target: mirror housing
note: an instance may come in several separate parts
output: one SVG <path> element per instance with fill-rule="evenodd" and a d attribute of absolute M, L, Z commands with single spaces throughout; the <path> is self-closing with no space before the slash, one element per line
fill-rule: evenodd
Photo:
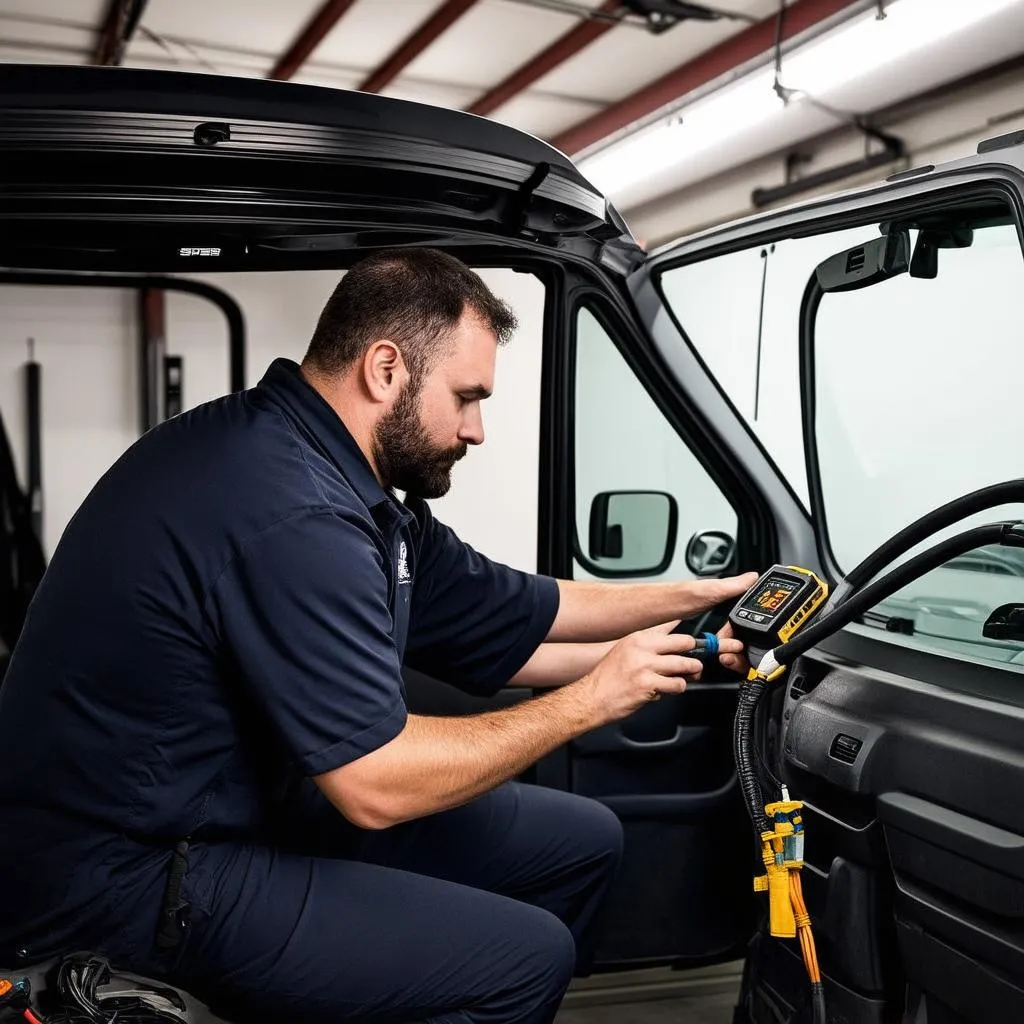
<path fill-rule="evenodd" d="M 685 554 L 685 560 L 688 570 L 699 578 L 717 576 L 732 568 L 736 552 L 736 539 L 724 531 L 708 530 L 695 533 L 688 542 Z"/>
<path fill-rule="evenodd" d="M 983 634 L 984 638 L 1008 641 L 1024 642 L 1024 604 L 1006 604 L 997 608 L 990 614 L 983 627 Z"/>
<path fill-rule="evenodd" d="M 938 253 L 940 249 L 967 248 L 973 244 L 973 228 L 960 226 L 945 228 L 921 228 L 910 264 L 910 277 L 922 279 L 935 279 L 938 274 Z"/>
<path fill-rule="evenodd" d="M 675 552 L 678 523 L 678 506 L 674 497 L 666 492 L 652 491 L 600 492 L 593 500 L 590 511 L 588 552 L 583 564 L 588 572 L 598 576 L 617 578 L 661 575 L 671 563 Z"/>

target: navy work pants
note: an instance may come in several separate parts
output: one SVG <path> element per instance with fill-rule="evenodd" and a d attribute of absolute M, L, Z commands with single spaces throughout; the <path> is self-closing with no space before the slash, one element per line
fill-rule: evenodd
<path fill-rule="evenodd" d="M 355 830 L 319 793 L 308 789 L 295 805 L 279 846 L 229 844 L 194 847 L 184 887 L 191 923 L 171 954 L 142 955 L 134 969 L 159 974 L 218 1005 L 230 1007 L 233 1020 L 302 1024 L 335 1024 L 342 1021 L 393 1022 L 428 1021 L 432 1024 L 539 1024 L 552 1021 L 572 974 L 586 972 L 602 904 L 621 853 L 622 833 L 618 819 L 600 803 L 561 792 L 511 782 L 460 808 L 380 831 Z"/>

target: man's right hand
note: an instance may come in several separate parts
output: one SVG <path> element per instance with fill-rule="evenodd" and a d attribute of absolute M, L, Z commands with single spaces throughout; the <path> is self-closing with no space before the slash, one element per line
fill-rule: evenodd
<path fill-rule="evenodd" d="M 410 715 L 400 735 L 361 757 L 315 778 L 325 794 L 348 819 L 364 829 L 384 828 L 459 805 L 514 777 L 552 750 L 592 729 L 625 717 L 662 693 L 681 694 L 688 680 L 699 677 L 704 663 L 685 656 L 696 644 L 692 636 L 671 633 L 678 623 L 672 622 L 634 633 L 617 642 L 596 667 L 578 681 L 541 696 L 484 714 L 440 718 Z M 719 641 L 722 653 L 738 654 L 744 647 L 737 639 L 725 638 Z"/>
<path fill-rule="evenodd" d="M 599 721 L 604 724 L 627 717 L 639 708 L 664 694 L 679 694 L 685 690 L 688 680 L 699 678 L 704 665 L 702 661 L 685 655 L 696 646 L 693 636 L 673 633 L 679 622 L 669 622 L 633 633 L 620 640 L 593 670 L 581 681 L 594 705 Z M 741 641 L 724 637 L 720 642 L 720 653 L 739 654 L 744 649 Z"/>

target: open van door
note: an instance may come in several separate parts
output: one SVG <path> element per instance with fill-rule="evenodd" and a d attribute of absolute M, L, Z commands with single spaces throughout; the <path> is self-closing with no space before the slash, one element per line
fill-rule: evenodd
<path fill-rule="evenodd" d="M 562 266 L 546 335 L 543 392 L 539 570 L 565 579 L 672 583 L 730 575 L 772 563 L 781 553 L 806 560 L 815 554 L 808 517 L 656 298 L 656 314 L 630 295 L 623 279 L 600 268 Z M 752 844 L 732 758 L 732 727 L 740 679 L 711 664 L 681 697 L 654 702 L 624 721 L 586 734 L 537 765 L 534 781 L 598 799 L 617 813 L 626 832 L 625 854 L 597 961 L 599 969 L 673 964 L 677 968 L 742 958 L 756 921 L 750 880 Z M 717 609 L 702 619 L 681 623 L 681 632 L 720 629 L 726 609 Z M 633 274 L 637 281 L 650 276 L 643 266 Z"/>
<path fill-rule="evenodd" d="M 848 571 L 899 530 L 937 507 L 972 491 L 1022 476 L 1019 446 L 1024 358 L 1020 297 L 1024 292 L 1024 146 L 1019 135 L 983 144 L 977 156 L 948 165 L 899 173 L 883 184 L 715 229 L 655 253 L 629 280 L 631 298 L 651 340 L 651 355 L 680 389 L 671 406 L 683 416 L 697 408 L 722 443 L 717 453 L 735 475 L 747 475 L 776 535 L 778 560 L 815 569 L 841 589 Z M 830 1021 L 953 1024 L 1024 1019 L 1024 810 L 1016 796 L 1024 785 L 1024 562 L 1020 548 L 997 546 L 959 555 L 869 610 L 798 659 L 772 694 L 763 752 L 770 768 L 805 805 L 806 845 L 803 885 L 816 935 Z M 752 944 L 738 1021 L 810 1022 L 809 987 L 796 943 L 769 938 L 764 929 Z M 1024 504 L 991 508 L 926 540 L 931 543 L 980 523 L 1024 519 Z M 747 836 L 745 891 L 757 869 L 752 835 Z"/>

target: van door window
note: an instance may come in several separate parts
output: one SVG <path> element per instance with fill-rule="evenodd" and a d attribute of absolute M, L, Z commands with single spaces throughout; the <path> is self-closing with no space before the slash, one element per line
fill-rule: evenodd
<path fill-rule="evenodd" d="M 738 516 L 701 464 L 667 420 L 619 352 L 605 324 L 594 309 L 584 306 L 577 313 L 575 364 L 575 491 L 577 555 L 574 567 L 575 578 L 648 579 L 683 579 L 695 576 L 686 559 L 687 543 L 698 534 L 704 537 L 690 548 L 703 558 L 709 575 L 721 575 L 728 567 L 729 541 L 735 541 Z"/>

